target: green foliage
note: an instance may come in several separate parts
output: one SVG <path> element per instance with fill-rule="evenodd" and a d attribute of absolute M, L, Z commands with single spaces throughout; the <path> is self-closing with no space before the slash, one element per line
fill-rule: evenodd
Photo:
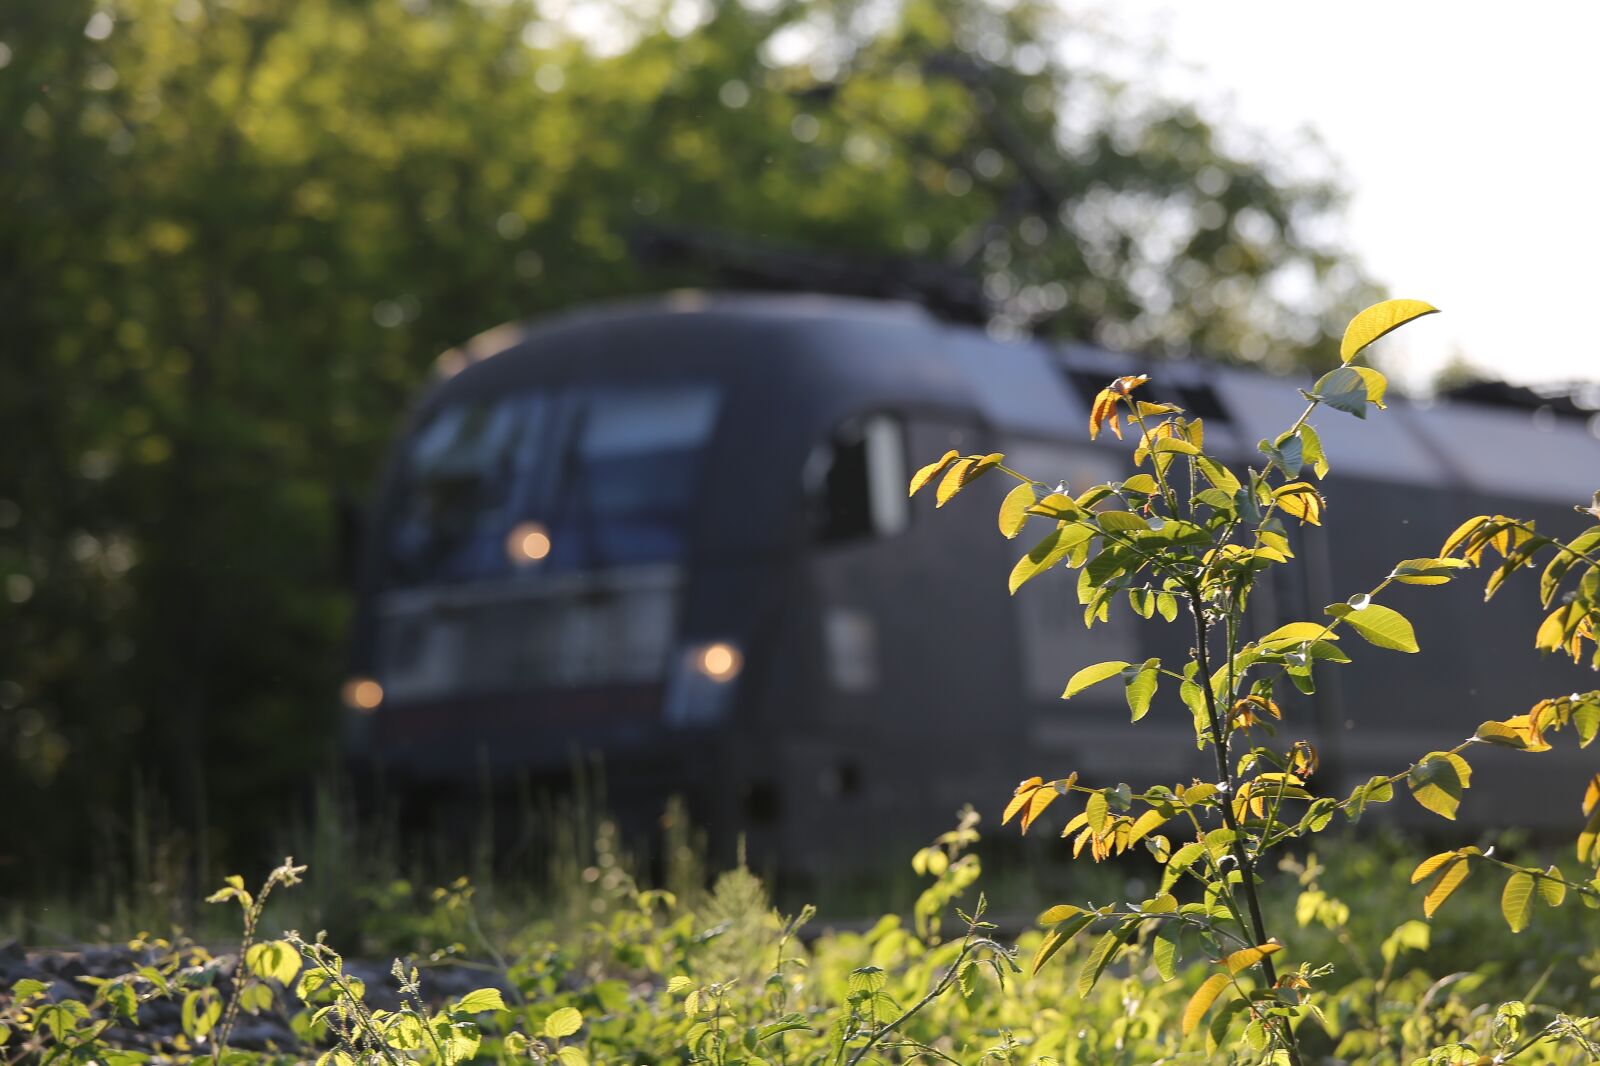
<path fill-rule="evenodd" d="M 1269 1033 L 1240 994 L 1251 968 L 1288 951 L 1277 943 L 1235 947 L 1216 957 L 1195 948 L 1205 911 L 1164 891 L 1138 906 L 1157 933 L 1136 936 L 1122 907 L 1061 904 L 1039 916 L 1045 932 L 1026 932 L 1014 951 L 995 940 L 978 887 L 976 815 L 970 813 L 913 858 L 926 887 L 913 925 L 893 916 L 810 937 L 811 908 L 787 919 L 773 912 L 747 870 L 726 871 L 729 887 L 683 899 L 621 879 L 592 887 L 582 922 L 546 921 L 511 933 L 473 955 L 396 959 L 382 991 L 357 975 L 372 972 L 325 941 L 289 931 L 245 951 L 245 975 L 190 941 L 139 938 L 130 946 L 145 962 L 115 979 L 18 982 L 0 992 L 0 1055 L 6 1062 L 174 1062 L 376 1064 L 533 1061 L 558 1066 L 834 1066 L 937 1062 L 1028 1066 L 1185 1060 L 1256 1063 L 1268 1058 Z M 1540 959 L 1534 973 L 1452 972 L 1458 957 L 1493 939 L 1491 902 L 1469 898 L 1448 922 L 1393 921 L 1369 900 L 1395 883 L 1382 840 L 1282 864 L 1291 882 L 1279 896 L 1290 908 L 1270 914 L 1302 944 L 1339 952 L 1340 965 L 1315 968 L 1319 1004 L 1298 1029 L 1307 1047 L 1323 1058 L 1387 1064 L 1503 1058 L 1552 1063 L 1590 1062 L 1597 1019 L 1572 1015 L 1551 1004 L 1587 977 L 1569 957 L 1556 978 Z M 223 1001 L 295 1035 L 274 1045 L 222 1046 Z M 252 897 L 252 905 L 306 873 L 287 860 Z M 479 984 L 450 995 L 433 991 L 454 966 Z M 470 883 L 441 889 L 459 919 L 471 908 Z M 919 919 L 928 913 L 960 919 L 951 938 Z M 1019 976 L 1014 957 L 1034 959 L 1032 977 Z M 290 976 L 278 949 L 290 946 L 298 969 Z M 1359 912 L 1341 902 L 1345 892 L 1363 893 Z M 1508 981 L 1518 992 L 1490 1000 Z M 1586 964 L 1600 973 L 1600 953 Z"/>
<path fill-rule="evenodd" d="M 941 462 L 962 475 L 941 484 L 940 504 L 991 468 L 1014 478 L 1037 500 L 1020 513 L 1053 524 L 1057 546 L 1073 530 L 1072 549 L 1028 553 L 1011 576 L 1013 593 L 1021 582 L 1059 563 L 1079 570 L 1078 598 L 1087 628 L 1105 621 L 1124 593 L 1132 610 L 1152 621 L 1160 598 L 1183 603 L 1192 627 L 1190 657 L 1179 668 L 1155 660 L 1087 665 L 1071 676 L 1062 698 L 1070 698 L 1117 675 L 1136 723 L 1153 710 L 1159 678 L 1176 680 L 1197 743 L 1216 757 L 1214 781 L 1154 783 L 1139 790 L 1079 778 L 1022 781 L 1004 815 L 1026 830 L 1058 796 L 1079 795 L 1084 807 L 1062 830 L 1097 862 L 1141 844 L 1164 866 L 1159 895 L 1098 908 L 1057 907 L 1045 914 L 1050 929 L 1033 965 L 1035 972 L 1082 932 L 1100 924 L 1077 987 L 1085 997 L 1117 955 L 1148 943 L 1164 981 L 1177 978 L 1176 962 L 1187 949 L 1204 959 L 1210 972 L 1188 999 L 1177 1028 L 1186 1036 L 1205 1026 L 1208 1055 L 1230 1040 L 1243 1052 L 1294 1064 L 1304 1061 L 1304 1032 L 1312 1024 L 1326 1026 L 1328 964 L 1268 936 L 1259 873 L 1270 856 L 1290 842 L 1326 831 L 1340 810 L 1353 822 L 1372 803 L 1389 802 L 1402 779 L 1419 806 L 1453 820 L 1473 770 L 1464 753 L 1483 742 L 1532 752 L 1549 749 L 1545 734 L 1572 723 L 1586 746 L 1600 726 L 1600 691 L 1542 701 L 1529 714 L 1486 724 L 1455 748 L 1424 754 L 1398 773 L 1372 779 L 1344 798 L 1318 797 L 1307 786 L 1319 763 L 1309 742 L 1265 743 L 1284 717 L 1277 698 L 1315 692 L 1317 674 L 1353 660 L 1338 639 L 1346 628 L 1375 648 L 1417 654 L 1420 648 L 1411 622 L 1378 599 L 1393 583 L 1440 585 L 1497 552 L 1505 561 L 1490 575 L 1486 597 L 1548 547 L 1540 595 L 1548 609 L 1570 575 L 1575 585 L 1543 623 L 1535 643 L 1578 661 L 1600 618 L 1600 526 L 1564 544 L 1504 516 L 1479 516 L 1464 523 L 1433 558 L 1402 560 L 1370 590 L 1324 608 L 1330 622 L 1294 622 L 1252 640 L 1245 631 L 1250 594 L 1264 573 L 1292 562 L 1290 522 L 1321 526 L 1328 505 L 1313 482 L 1298 479 L 1309 469 L 1320 480 L 1329 464 L 1309 419 L 1321 406 L 1365 418 L 1369 407 L 1383 408 L 1386 380 L 1377 370 L 1350 362 L 1375 339 L 1434 310 L 1420 301 L 1388 300 L 1367 309 L 1348 324 L 1341 364 L 1305 392 L 1307 408 L 1275 439 L 1259 443 L 1265 463 L 1240 474 L 1206 452 L 1203 423 L 1171 405 L 1135 399 L 1145 374 L 1115 379 L 1094 398 L 1088 434 L 1093 440 L 1105 426 L 1122 438 L 1122 418 L 1139 434 L 1132 461 L 1150 472 L 1087 488 L 1075 499 L 1004 465 L 1003 458 L 946 456 Z M 1560 907 L 1569 891 L 1600 907 L 1600 775 L 1583 805 L 1590 820 L 1577 842 L 1584 881 L 1569 881 L 1556 869 L 1525 868 L 1494 857 L 1492 848 L 1464 847 L 1432 856 L 1417 866 L 1410 881 L 1427 882 L 1422 909 L 1430 919 L 1479 864 L 1509 871 L 1500 914 L 1514 934 L 1529 926 L 1536 897 Z M 1495 1062 L 1533 1046 L 1523 1042 L 1521 1003 L 1502 1006 Z M 1341 926 L 1347 917 L 1340 904 L 1302 895 L 1301 925 L 1313 918 Z M 1400 927 L 1383 943 L 1387 968 L 1401 950 L 1427 942 L 1413 927 Z M 1019 505 L 1027 502 L 1015 489 L 1007 497 L 1000 528 L 1008 537 L 1020 532 Z M 1459 1048 L 1433 1052 L 1428 1061 L 1477 1061 Z M 1187 883 L 1200 894 L 1182 904 L 1172 892 Z"/>

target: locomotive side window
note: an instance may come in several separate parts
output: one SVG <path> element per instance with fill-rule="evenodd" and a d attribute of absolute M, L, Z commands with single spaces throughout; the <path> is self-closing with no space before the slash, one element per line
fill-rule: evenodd
<path fill-rule="evenodd" d="M 813 455 L 807 465 L 805 478 L 812 502 L 813 531 L 818 540 L 828 542 L 895 535 L 906 527 L 909 511 L 905 487 L 909 474 L 906 468 L 903 426 L 898 418 L 885 414 L 876 414 L 847 422 Z"/>

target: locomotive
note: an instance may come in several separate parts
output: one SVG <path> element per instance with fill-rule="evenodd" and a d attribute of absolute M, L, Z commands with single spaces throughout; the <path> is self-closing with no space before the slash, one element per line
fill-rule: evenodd
<path fill-rule="evenodd" d="M 1085 630 L 1070 573 L 1051 570 L 1011 597 L 1005 577 L 1026 544 L 1000 538 L 993 519 L 1004 486 L 985 478 L 935 517 L 928 495 L 907 499 L 909 473 L 945 452 L 1004 453 L 1013 468 L 1081 490 L 1127 472 L 1133 442 L 1086 439 L 1092 397 L 1117 375 L 1151 372 L 1141 398 L 1172 401 L 1205 420 L 1208 450 L 1240 464 L 1300 413 L 1304 381 L 1191 360 L 1152 365 L 1086 345 L 1000 339 L 908 304 L 817 295 L 709 295 L 691 291 L 498 328 L 450 351 L 398 437 L 364 539 L 344 726 L 350 758 L 408 783 L 560 776 L 578 751 L 604 758 L 612 803 L 656 805 L 675 793 L 723 840 L 737 833 L 796 867 L 856 859 L 928 837 L 967 801 L 997 812 L 1019 778 L 1078 770 L 1094 782 L 1175 783 L 1208 773 L 1177 697 L 1131 726 L 1117 686 L 1100 686 L 1064 704 L 1061 688 L 1077 667 L 1107 659 L 1183 661 L 1187 631 L 1130 615 Z M 1253 631 L 1322 616 L 1322 606 L 1372 586 L 1398 559 L 1430 555 L 1467 515 L 1522 515 L 1557 533 L 1577 528 L 1571 508 L 1600 486 L 1600 440 L 1580 412 L 1445 398 L 1426 403 L 1397 398 L 1365 422 L 1325 408 L 1314 419 L 1330 460 L 1328 526 L 1295 531 L 1296 566 L 1280 567 L 1251 597 Z M 1356 665 L 1327 671 L 1314 695 L 1286 703 L 1283 731 L 1320 749 L 1317 791 L 1335 795 L 1550 695 L 1593 686 L 1592 673 L 1536 653 L 1537 598 L 1523 585 L 1485 607 L 1472 580 L 1437 588 L 1397 587 L 1386 600 L 1413 620 L 1424 653 L 1411 657 L 1360 647 Z M 1593 759 L 1569 743 L 1539 757 L 1489 751 L 1457 817 L 1469 825 L 1569 830 Z M 1402 799 L 1381 816 L 1410 818 Z"/>

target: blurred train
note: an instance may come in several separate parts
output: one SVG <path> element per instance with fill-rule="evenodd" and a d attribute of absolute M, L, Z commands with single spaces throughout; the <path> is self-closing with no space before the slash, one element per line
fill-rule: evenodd
<path fill-rule="evenodd" d="M 1080 666 L 1106 659 L 1184 661 L 1187 629 L 1122 616 L 1086 632 L 1068 571 L 1051 572 L 1009 597 L 1005 575 L 1036 537 L 1005 541 L 994 526 L 1002 479 L 980 481 L 935 517 L 929 493 L 907 500 L 908 473 L 946 450 L 1006 453 L 1015 468 L 1080 489 L 1129 470 L 1129 443 L 1086 438 L 1090 399 L 1114 375 L 1149 370 L 1148 399 L 1170 399 L 1205 419 L 1208 445 L 1240 464 L 1300 413 L 1302 381 L 1188 361 L 1151 367 L 1092 347 L 999 341 L 906 304 L 824 297 L 678 295 L 495 329 L 450 352 L 397 441 L 365 538 L 344 733 L 352 759 L 409 783 L 559 776 L 579 751 L 603 754 L 613 803 L 656 805 L 675 792 L 723 840 L 736 831 L 794 866 L 865 856 L 927 838 L 966 801 L 997 814 L 1019 778 L 1079 770 L 1090 783 L 1169 783 L 1208 773 L 1173 691 L 1135 727 L 1114 684 L 1062 703 L 1063 682 Z M 1257 631 L 1322 615 L 1322 606 L 1371 587 L 1400 558 L 1431 555 L 1462 518 L 1487 511 L 1524 515 L 1555 531 L 1579 529 L 1572 507 L 1600 487 L 1600 442 L 1582 417 L 1478 402 L 1395 402 L 1366 420 L 1324 411 L 1315 420 L 1330 459 L 1328 527 L 1295 532 L 1299 565 L 1281 568 L 1250 604 Z M 1355 646 L 1356 664 L 1328 670 L 1314 697 L 1286 699 L 1286 734 L 1311 738 L 1324 757 L 1319 786 L 1330 795 L 1470 734 L 1481 720 L 1521 712 L 1542 695 L 1594 686 L 1595 675 L 1533 651 L 1537 599 L 1526 577 L 1485 607 L 1478 575 L 1443 587 L 1398 587 L 1384 599 L 1413 619 L 1424 653 L 1412 656 Z M 1594 756 L 1565 741 L 1543 756 L 1487 752 L 1460 811 L 1463 823 L 1570 830 Z M 1402 796 L 1386 817 L 1422 815 Z"/>

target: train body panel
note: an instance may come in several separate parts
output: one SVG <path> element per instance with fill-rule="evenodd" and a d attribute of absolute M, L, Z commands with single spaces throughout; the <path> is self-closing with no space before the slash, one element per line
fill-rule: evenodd
<path fill-rule="evenodd" d="M 580 749 L 603 753 L 615 790 L 652 803 L 686 792 L 715 831 L 739 830 L 796 864 L 859 860 L 937 829 L 963 801 L 996 809 L 1018 778 L 1077 769 L 1098 783 L 1176 781 L 1207 772 L 1175 700 L 1134 728 L 1113 685 L 1062 704 L 1059 690 L 1076 667 L 1107 659 L 1184 661 L 1187 630 L 1129 617 L 1086 631 L 1068 573 L 1051 571 L 1011 598 L 1004 577 L 1033 534 L 1008 543 L 994 529 L 1001 479 L 981 480 L 943 513 L 903 492 L 909 471 L 942 453 L 1004 451 L 1027 474 L 1081 488 L 1124 474 L 1131 442 L 1085 440 L 1089 399 L 1112 375 L 1152 369 L 1095 349 L 1000 342 L 907 308 L 824 298 L 684 299 L 588 312 L 541 325 L 502 329 L 447 356 L 457 370 L 422 398 L 381 488 L 357 614 L 353 667 L 384 686 L 382 705 L 346 716 L 351 756 L 417 779 L 556 772 Z M 1417 406 L 1400 400 L 1364 422 L 1334 411 L 1316 419 L 1334 468 L 1326 483 L 1331 528 L 1294 531 L 1298 562 L 1256 590 L 1252 626 L 1322 617 L 1322 606 L 1372 587 L 1399 558 L 1431 555 L 1458 522 L 1475 513 L 1522 513 L 1555 530 L 1574 528 L 1570 507 L 1600 486 L 1600 442 L 1578 425 L 1466 405 Z M 1592 675 L 1532 651 L 1538 612 L 1529 588 L 1511 588 L 1487 609 L 1471 580 L 1385 595 L 1417 624 L 1422 656 L 1356 648 L 1357 665 L 1330 672 L 1284 727 L 1324 750 L 1323 788 L 1341 789 L 1460 739 L 1484 719 L 1518 713 L 1542 695 L 1592 685 Z M 1148 388 L 1206 418 L 1207 444 L 1240 463 L 1301 412 L 1300 382 L 1196 364 L 1170 364 Z M 1501 759 L 1461 808 L 1466 822 L 1568 827 L 1590 762 L 1568 745 L 1538 759 Z"/>

